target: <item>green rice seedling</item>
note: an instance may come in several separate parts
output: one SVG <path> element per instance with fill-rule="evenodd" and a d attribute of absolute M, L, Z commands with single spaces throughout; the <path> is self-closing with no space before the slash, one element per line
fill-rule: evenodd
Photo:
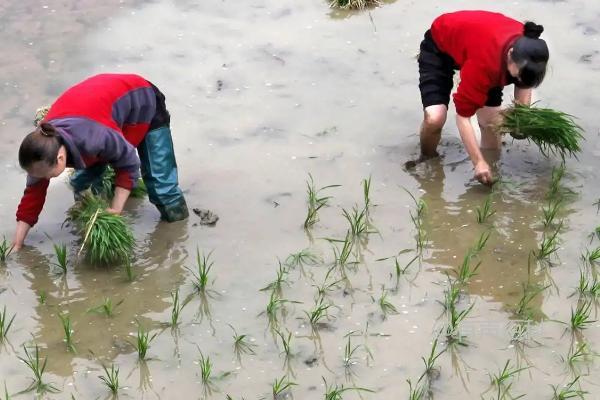
<path fill-rule="evenodd" d="M 191 269 L 186 267 L 193 275 L 193 284 L 197 291 L 202 292 L 206 289 L 209 279 L 209 274 L 214 264 L 214 262 L 210 258 L 212 254 L 212 251 L 207 254 L 201 253 L 197 247 L 197 253 L 196 257 L 197 265 L 197 272 Z"/>
<path fill-rule="evenodd" d="M 332 196 L 321 196 L 320 194 L 322 191 L 330 188 L 338 187 L 341 185 L 330 185 L 323 187 L 319 189 L 316 189 L 313 178 L 311 174 L 309 174 L 309 181 L 307 181 L 308 206 L 307 215 L 304 222 L 304 228 L 309 229 L 313 226 L 319 221 L 318 214 L 319 210 L 327 205 Z"/>
<path fill-rule="evenodd" d="M 200 352 L 200 358 L 199 362 L 202 382 L 205 385 L 209 385 L 211 384 L 212 376 L 212 363 L 209 356 L 204 357 L 204 353 Z"/>
<path fill-rule="evenodd" d="M 491 235 L 491 230 L 487 230 L 481 234 L 473 248 L 471 249 L 471 253 L 474 255 L 478 255 L 485 247 Z"/>
<path fill-rule="evenodd" d="M 600 247 L 599 247 L 592 250 L 587 250 L 583 258 L 586 261 L 591 265 L 593 265 L 597 264 L 600 260 Z"/>
<path fill-rule="evenodd" d="M 342 247 L 340 250 L 334 245 L 333 249 L 336 265 L 340 266 L 344 266 L 351 263 L 356 263 L 355 261 L 351 262 L 350 259 L 354 245 L 354 241 L 353 241 L 349 230 L 347 232 L 344 240 L 332 239 L 326 239 L 330 242 L 342 243 Z"/>
<path fill-rule="evenodd" d="M 308 320 L 313 328 L 315 328 L 324 323 L 323 320 L 329 318 L 328 309 L 332 307 L 332 304 L 325 304 L 323 298 L 320 298 L 315 304 L 314 308 L 309 311 L 304 311 L 305 315 L 307 316 Z"/>
<path fill-rule="evenodd" d="M 449 312 L 455 306 L 459 299 L 461 291 L 459 283 L 455 280 L 448 277 L 448 286 L 444 290 L 444 301 L 439 303 L 444 307 L 444 311 Z"/>
<path fill-rule="evenodd" d="M 282 289 L 282 284 L 288 284 L 287 277 L 288 273 L 288 269 L 279 261 L 278 262 L 279 264 L 275 280 L 270 283 L 266 286 L 259 290 L 264 291 L 276 291 L 280 293 Z"/>
<path fill-rule="evenodd" d="M 532 318 L 533 311 L 530 305 L 533 300 L 547 289 L 551 286 L 550 285 L 542 286 L 528 284 L 523 286 L 523 293 L 519 301 L 516 306 L 515 310 L 515 314 L 527 320 Z"/>
<path fill-rule="evenodd" d="M 181 304 L 179 297 L 179 290 L 171 292 L 172 303 L 171 312 L 171 327 L 175 327 L 179 324 L 180 316 L 182 309 L 188 304 L 185 301 Z"/>
<path fill-rule="evenodd" d="M 427 359 L 424 357 L 422 357 L 425 367 L 424 371 L 421 378 L 419 380 L 424 377 L 430 377 L 435 374 L 438 369 L 435 365 L 438 358 L 444 353 L 446 349 L 442 349 L 441 351 L 437 352 L 438 339 L 436 338 L 433 343 L 430 353 Z"/>
<path fill-rule="evenodd" d="M 60 270 L 62 274 L 67 274 L 67 269 L 68 259 L 67 246 L 64 244 L 56 245 L 58 244 L 53 244 L 54 252 L 55 252 L 56 262 L 50 264 L 56 267 Z"/>
<path fill-rule="evenodd" d="M 473 276 L 477 275 L 477 272 L 481 264 L 481 260 L 473 267 L 471 267 L 471 261 L 473 257 L 473 253 L 470 249 L 469 251 L 465 256 L 461 265 L 457 273 L 457 281 L 462 285 L 466 284 Z"/>
<path fill-rule="evenodd" d="M 285 265 L 286 265 L 292 268 L 299 267 L 306 265 L 313 265 L 317 264 L 322 261 L 308 249 L 304 249 L 297 253 L 293 253 L 288 256 L 285 261 Z"/>
<path fill-rule="evenodd" d="M 342 213 L 346 220 L 348 221 L 350 229 L 349 230 L 352 238 L 358 238 L 376 231 L 370 229 L 366 209 L 359 210 L 355 207 L 353 207 L 351 212 L 349 212 L 345 209 L 342 209 Z"/>
<path fill-rule="evenodd" d="M 324 382 L 325 388 L 325 393 L 324 400 L 342 400 L 343 393 L 350 391 L 361 392 L 368 392 L 372 393 L 372 390 L 360 387 L 344 387 L 343 383 L 342 385 L 333 384 L 329 385 L 325 379 L 326 378 L 322 378 Z"/>
<path fill-rule="evenodd" d="M 43 290 L 39 293 L 38 297 L 40 304 L 43 305 L 46 303 L 47 297 L 47 292 Z"/>
<path fill-rule="evenodd" d="M 5 237 L 4 237 L 2 241 L 0 243 L 0 262 L 4 263 L 5 262 L 12 251 L 14 247 L 14 246 L 11 245 L 9 241 L 7 241 Z"/>
<path fill-rule="evenodd" d="M 580 301 L 577 306 L 575 310 L 571 310 L 570 326 L 573 331 L 586 329 L 590 325 L 597 321 L 591 319 L 591 313 L 592 301 Z"/>
<path fill-rule="evenodd" d="M 370 195 L 371 183 L 371 177 L 370 175 L 368 179 L 363 179 L 362 183 L 363 189 L 364 209 L 366 212 L 368 214 L 372 206 Z"/>
<path fill-rule="evenodd" d="M 292 387 L 297 385 L 297 383 L 291 381 L 286 377 L 288 376 L 284 376 L 279 379 L 275 379 L 272 385 L 272 390 L 273 400 L 280 399 L 284 392 L 289 391 Z"/>
<path fill-rule="evenodd" d="M 397 257 L 395 257 L 394 268 L 395 266 L 395 272 L 396 278 L 398 278 L 402 275 L 405 275 L 410 267 L 415 261 L 420 260 L 420 255 L 418 254 L 410 260 L 405 266 L 401 267 L 399 263 Z"/>
<path fill-rule="evenodd" d="M 559 166 L 554 167 L 551 174 L 551 180 L 549 186 L 548 192 L 546 194 L 546 199 L 556 201 L 563 201 L 568 198 L 574 196 L 576 193 L 572 190 L 562 185 L 562 181 L 566 171 L 566 167 L 563 161 Z"/>
<path fill-rule="evenodd" d="M 111 366 L 110 371 L 105 365 L 101 365 L 104 371 L 104 376 L 98 376 L 105 386 L 110 390 L 113 395 L 117 395 L 120 387 L 119 384 L 119 367 L 116 367 L 114 363 Z"/>
<path fill-rule="evenodd" d="M 98 193 L 100 195 L 107 199 L 111 199 L 114 195 L 115 181 L 116 175 L 114 169 L 108 165 L 103 175 L 100 189 Z M 147 194 L 147 189 L 143 180 L 140 178 L 137 182 L 135 187 L 131 190 L 130 197 L 135 198 L 144 198 Z"/>
<path fill-rule="evenodd" d="M 581 295 L 593 297 L 600 297 L 600 283 L 597 276 L 593 276 L 591 282 L 590 279 L 584 270 L 580 270 L 580 274 L 579 283 L 577 290 Z"/>
<path fill-rule="evenodd" d="M 535 256 L 538 260 L 549 260 L 550 256 L 557 252 L 559 248 L 559 240 L 558 235 L 562 228 L 562 221 L 555 231 L 548 235 L 545 231 L 544 233 L 538 250 L 533 252 Z"/>
<path fill-rule="evenodd" d="M 103 199 L 90 193 L 86 193 L 69 211 L 69 219 L 74 223 L 82 237 L 82 244 L 78 254 L 79 256 L 85 249 L 87 258 L 91 263 L 107 265 L 128 262 L 131 258 L 135 246 L 135 242 L 132 231 L 123 216 L 114 214 L 107 211 L 108 205 Z"/>
<path fill-rule="evenodd" d="M 87 312 L 88 313 L 104 314 L 107 317 L 113 317 L 115 314 L 116 308 L 121 305 L 125 301 L 123 299 L 114 304 L 110 298 L 105 298 L 102 304 L 98 306 L 88 309 Z"/>
<path fill-rule="evenodd" d="M 381 310 L 384 320 L 389 315 L 395 314 L 399 314 L 397 309 L 393 304 L 388 301 L 387 297 L 388 293 L 385 289 L 382 289 L 382 293 L 380 297 L 377 301 L 378 304 Z"/>
<path fill-rule="evenodd" d="M 5 307 L 4 305 L 3 310 L 0 314 L 0 343 L 4 341 L 5 340 L 12 325 L 16 316 L 16 314 L 9 318 L 9 317 L 6 310 L 6 305 Z"/>
<path fill-rule="evenodd" d="M 135 275 L 132 268 L 132 263 L 129 259 L 124 265 L 125 273 L 128 281 L 131 282 L 134 280 L 135 276 Z"/>
<path fill-rule="evenodd" d="M 353 346 L 351 341 L 352 335 L 357 331 L 352 331 L 345 335 L 347 339 L 346 345 L 344 347 L 343 364 L 345 368 L 348 368 L 355 364 L 356 364 L 356 360 L 355 353 L 360 349 L 360 345 Z"/>
<path fill-rule="evenodd" d="M 476 208 L 477 218 L 477 222 L 481 224 L 487 222 L 488 219 L 497 212 L 492 207 L 492 192 L 486 198 L 482 206 Z"/>
<path fill-rule="evenodd" d="M 468 345 L 463 340 L 464 336 L 460 332 L 460 325 L 464 320 L 468 316 L 472 310 L 475 304 L 473 302 L 468 308 L 458 311 L 455 304 L 451 304 L 448 310 L 448 324 L 445 332 L 448 343 L 456 343 L 462 345 Z"/>
<path fill-rule="evenodd" d="M 528 369 L 528 367 L 516 368 L 511 367 L 510 360 L 507 360 L 503 368 L 496 374 L 490 374 L 491 382 L 492 386 L 496 388 L 496 399 L 513 399 L 514 397 L 509 395 L 510 389 L 513 383 L 514 378 L 518 377 L 519 373 L 524 370 Z M 519 396 L 515 398 L 523 397 L 524 396 Z"/>
<path fill-rule="evenodd" d="M 372 7 L 381 5 L 381 0 L 330 0 L 330 7 L 348 10 L 362 10 L 368 7 Z"/>
<path fill-rule="evenodd" d="M 575 347 L 571 346 L 568 353 L 566 358 L 562 357 L 560 358 L 566 362 L 569 367 L 573 369 L 578 363 L 590 360 L 595 354 L 590 350 L 589 345 L 584 341 L 580 341 L 582 342 L 577 343 Z"/>
<path fill-rule="evenodd" d="M 138 321 L 138 325 L 137 336 L 136 341 L 134 345 L 138 353 L 139 360 L 145 360 L 150 344 L 155 338 L 157 335 L 156 333 L 152 335 L 144 329 L 142 325 Z"/>
<path fill-rule="evenodd" d="M 10 395 L 9 395 L 6 383 L 6 381 L 4 381 L 4 399 L 2 400 L 10 400 Z"/>
<path fill-rule="evenodd" d="M 70 320 L 70 315 L 61 313 L 59 313 L 58 316 L 61 322 L 62 327 L 64 332 L 64 340 L 66 344 L 67 350 L 74 353 L 75 349 L 73 342 L 73 337 L 74 331 L 72 327 L 71 318 Z"/>
<path fill-rule="evenodd" d="M 247 354 L 254 355 L 255 353 L 254 348 L 257 347 L 255 344 L 249 342 L 246 334 L 238 334 L 234 327 L 231 325 L 228 326 L 233 330 L 234 351 L 238 357 L 242 354 Z"/>
<path fill-rule="evenodd" d="M 320 285 L 314 285 L 317 289 L 317 300 L 325 296 L 336 287 L 340 283 L 344 280 L 343 278 L 338 280 L 330 281 L 330 276 L 335 270 L 336 266 L 335 265 L 329 268 L 323 281 Z"/>
<path fill-rule="evenodd" d="M 417 233 L 415 238 L 416 244 L 416 248 L 418 252 L 422 252 L 425 247 L 427 243 L 427 234 L 424 228 L 424 217 L 427 210 L 427 206 L 426 202 L 422 199 L 417 200 L 416 197 L 405 188 L 404 189 L 409 195 L 412 199 L 415 205 L 415 210 L 409 213 L 414 227 Z"/>
<path fill-rule="evenodd" d="M 550 199 L 546 205 L 542 209 L 543 219 L 543 223 L 544 227 L 549 227 L 553 225 L 559 213 L 562 209 L 563 203 L 562 199 Z"/>
<path fill-rule="evenodd" d="M 581 390 L 581 388 L 576 388 L 575 385 L 578 385 L 578 382 L 581 376 L 576 376 L 573 380 L 569 382 L 565 385 L 561 387 L 557 385 L 552 385 L 553 391 L 554 392 L 552 400 L 563 400 L 576 398 L 585 399 L 585 396 L 588 392 Z"/>
<path fill-rule="evenodd" d="M 33 375 L 33 379 L 32 384 L 23 392 L 28 392 L 34 390 L 38 393 L 58 393 L 59 391 L 52 383 L 44 383 L 43 377 L 47 364 L 47 358 L 41 359 L 38 345 L 34 343 L 34 352 L 31 354 L 24 344 L 25 357 L 18 357 L 31 371 Z"/>
<path fill-rule="evenodd" d="M 502 133 L 510 133 L 515 139 L 525 139 L 536 144 L 544 156 L 557 155 L 564 159 L 566 155 L 573 156 L 581 151 L 580 142 L 584 139 L 582 129 L 574 121 L 574 117 L 570 115 L 556 110 L 517 103 L 503 111 L 503 119 L 498 131 Z"/>
<path fill-rule="evenodd" d="M 277 323 L 278 318 L 277 317 L 279 311 L 283 309 L 283 308 L 286 303 L 300 303 L 298 302 L 284 299 L 280 298 L 278 294 L 273 290 L 270 295 L 269 301 L 267 304 L 265 312 L 269 318 L 269 322 L 273 324 Z"/>
<path fill-rule="evenodd" d="M 291 332 L 287 330 L 287 335 L 285 334 L 279 330 L 275 330 L 275 332 L 278 336 L 280 338 L 282 345 L 283 349 L 284 350 L 280 353 L 284 355 L 286 359 L 292 357 L 293 355 L 291 348 L 291 344 L 293 336 Z"/>
<path fill-rule="evenodd" d="M 414 388 L 411 379 L 407 379 L 407 382 L 409 386 L 409 400 L 422 400 L 425 398 L 425 394 L 426 390 L 418 381 Z"/>

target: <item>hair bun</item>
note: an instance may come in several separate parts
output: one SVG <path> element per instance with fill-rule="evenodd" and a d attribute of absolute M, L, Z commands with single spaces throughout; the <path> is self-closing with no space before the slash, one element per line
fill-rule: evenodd
<path fill-rule="evenodd" d="M 49 123 L 45 122 L 41 122 L 38 127 L 38 128 L 40 132 L 43 136 L 51 137 L 56 136 L 56 132 L 54 126 Z"/>
<path fill-rule="evenodd" d="M 524 36 L 534 39 L 538 39 L 543 32 L 544 30 L 543 26 L 530 21 L 527 21 L 524 25 Z"/>

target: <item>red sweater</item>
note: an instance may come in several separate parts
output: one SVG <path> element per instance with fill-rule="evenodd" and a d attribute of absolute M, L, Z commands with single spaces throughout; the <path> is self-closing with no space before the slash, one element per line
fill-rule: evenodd
<path fill-rule="evenodd" d="M 77 169 L 84 169 L 96 164 L 110 164 L 115 170 L 116 174 L 115 185 L 129 189 L 133 188 L 139 176 L 140 162 L 135 149 L 145 137 L 156 111 L 156 95 L 150 83 L 138 75 L 122 74 L 100 74 L 87 79 L 64 92 L 52 105 L 45 119 L 55 127 L 69 155 L 70 167 Z M 16 213 L 17 220 L 27 222 L 31 227 L 36 223 L 44 205 L 49 179 L 36 179 L 28 175 L 26 188 Z"/>
<path fill-rule="evenodd" d="M 431 27 L 431 33 L 434 41 L 440 50 L 450 56 L 460 69 L 460 76 L 461 80 L 457 90 L 453 97 L 457 113 L 462 116 L 467 117 L 473 116 L 477 110 L 483 107 L 487 100 L 489 90 L 495 87 L 503 87 L 507 85 L 507 77 L 506 56 L 509 49 L 516 39 L 523 35 L 524 27 L 522 23 L 498 13 L 483 11 L 460 11 L 455 13 L 443 14 L 434 21 Z"/>

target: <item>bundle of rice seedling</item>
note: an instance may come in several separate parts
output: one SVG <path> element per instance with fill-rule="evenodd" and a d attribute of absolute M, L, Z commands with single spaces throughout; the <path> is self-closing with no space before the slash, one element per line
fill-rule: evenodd
<path fill-rule="evenodd" d="M 82 243 L 79 254 L 85 250 L 88 261 L 94 264 L 104 264 L 127 263 L 131 259 L 135 243 L 132 231 L 124 218 L 120 215 L 111 214 L 105 210 L 109 206 L 104 199 L 87 192 L 82 197 L 69 211 L 68 220 L 72 221 L 82 237 Z"/>
<path fill-rule="evenodd" d="M 381 4 L 381 0 L 330 0 L 330 7 L 334 8 L 362 10 L 370 6 L 377 6 Z"/>
<path fill-rule="evenodd" d="M 109 165 L 104 173 L 102 177 L 101 188 L 101 195 L 109 199 L 113 197 L 114 193 L 115 183 L 115 177 L 116 175 L 114 169 Z M 137 198 L 144 198 L 147 194 L 147 190 L 143 180 L 142 179 L 138 179 L 136 186 L 131 190 L 130 197 Z"/>
<path fill-rule="evenodd" d="M 503 120 L 499 127 L 500 133 L 509 133 L 514 139 L 526 139 L 536 144 L 545 156 L 552 154 L 559 155 L 563 158 L 567 155 L 574 156 L 581 151 L 580 142 L 583 138 L 582 128 L 574 122 L 574 117 L 568 114 L 548 108 L 543 108 L 515 103 L 503 112 Z"/>

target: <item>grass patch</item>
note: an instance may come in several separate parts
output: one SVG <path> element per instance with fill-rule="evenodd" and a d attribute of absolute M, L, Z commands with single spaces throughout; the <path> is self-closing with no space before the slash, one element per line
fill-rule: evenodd
<path fill-rule="evenodd" d="M 482 206 L 476 208 L 477 218 L 477 222 L 480 224 L 486 223 L 488 219 L 497 212 L 492 207 L 492 192 L 486 198 Z"/>
<path fill-rule="evenodd" d="M 113 317 L 115 314 L 116 308 L 124 302 L 124 298 L 118 302 L 113 304 L 112 299 L 110 298 L 105 298 L 102 304 L 95 307 L 90 308 L 85 312 L 90 313 L 103 314 L 107 317 Z"/>
<path fill-rule="evenodd" d="M 145 360 L 150 344 L 155 338 L 157 335 L 156 333 L 152 335 L 144 329 L 142 325 L 138 321 L 138 328 L 136 341 L 134 345 L 138 353 L 139 360 Z"/>
<path fill-rule="evenodd" d="M 502 113 L 504 117 L 499 130 L 503 133 L 509 133 L 516 139 L 526 139 L 536 144 L 544 156 L 557 155 L 562 157 L 575 155 L 581 151 L 581 142 L 584 138 L 582 128 L 574 122 L 574 116 L 552 109 L 514 103 Z"/>
<path fill-rule="evenodd" d="M 552 385 L 553 391 L 553 400 L 563 400 L 576 398 L 585 399 L 585 394 L 589 393 L 579 388 L 575 385 L 579 386 L 578 382 L 581 377 L 577 375 L 573 380 L 569 382 L 565 385 L 561 387 L 557 385 Z"/>
<path fill-rule="evenodd" d="M 3 239 L 0 243 L 0 262 L 4 263 L 5 262 L 12 251 L 14 246 L 11 245 L 9 241 L 8 242 L 4 236 Z"/>
<path fill-rule="evenodd" d="M 43 377 L 47 364 L 47 358 L 41 359 L 38 345 L 34 343 L 34 350 L 31 354 L 24 344 L 23 348 L 25 352 L 25 357 L 18 357 L 30 370 L 33 375 L 33 380 L 31 384 L 24 392 L 36 391 L 37 394 L 52 393 L 57 393 L 60 391 L 53 384 L 44 382 Z"/>
<path fill-rule="evenodd" d="M 321 195 L 322 191 L 327 189 L 342 186 L 340 185 L 330 185 L 317 189 L 315 185 L 314 180 L 311 174 L 309 174 L 309 180 L 306 182 L 307 184 L 308 206 L 307 213 L 304 223 L 304 228 L 309 229 L 315 225 L 319 220 L 318 213 L 320 209 L 328 205 L 328 203 L 332 196 L 325 196 Z"/>
<path fill-rule="evenodd" d="M 580 301 L 575 309 L 571 310 L 570 326 L 573 331 L 583 330 L 587 328 L 596 321 L 591 319 L 592 301 L 586 301 Z"/>
<path fill-rule="evenodd" d="M 524 395 L 519 396 L 515 397 L 510 394 L 510 392 L 514 379 L 518 376 L 520 372 L 528 368 L 523 368 L 511 367 L 510 360 L 507 360 L 504 366 L 498 373 L 494 374 L 490 374 L 491 381 L 492 387 L 496 387 L 496 396 L 495 398 L 499 400 L 504 399 L 513 399 L 523 397 Z"/>
<path fill-rule="evenodd" d="M 207 254 L 201 253 L 197 247 L 196 264 L 196 271 L 186 267 L 193 275 L 193 284 L 197 291 L 202 292 L 206 289 L 209 281 L 209 274 L 213 266 L 214 262 L 210 258 L 212 254 L 212 251 Z"/>
<path fill-rule="evenodd" d="M 73 342 L 73 337 L 74 331 L 72 327 L 71 318 L 70 320 L 70 315 L 61 313 L 59 313 L 58 316 L 61 322 L 62 327 L 64 332 L 64 340 L 66 344 L 67 350 L 70 352 L 75 352 L 75 348 Z"/>
<path fill-rule="evenodd" d="M 279 399 L 285 392 L 290 390 L 292 387 L 297 385 L 297 383 L 290 381 L 287 376 L 284 376 L 279 379 L 275 379 L 272 385 L 272 395 L 274 400 Z"/>
<path fill-rule="evenodd" d="M 335 8 L 355 10 L 362 10 L 368 7 L 377 6 L 381 5 L 381 0 L 331 0 L 330 3 L 330 7 Z"/>
<path fill-rule="evenodd" d="M 101 365 L 104 371 L 104 376 L 99 376 L 99 378 L 103 383 L 111 392 L 115 396 L 117 395 L 120 387 L 119 384 L 119 368 L 113 363 L 111 366 L 110 371 L 105 365 Z"/>
<path fill-rule="evenodd" d="M 61 274 L 67 274 L 68 257 L 68 253 L 66 244 L 53 244 L 54 251 L 56 260 L 57 261 L 50 264 L 58 268 Z"/>

